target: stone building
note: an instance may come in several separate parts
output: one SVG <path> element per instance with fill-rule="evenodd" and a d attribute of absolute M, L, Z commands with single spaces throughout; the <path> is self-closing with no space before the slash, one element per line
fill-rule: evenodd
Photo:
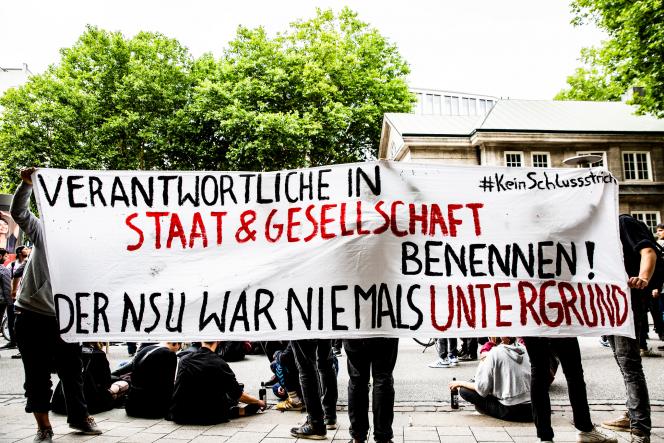
<path fill-rule="evenodd" d="M 645 115 L 635 115 L 633 107 L 621 102 L 536 101 L 526 100 L 498 100 L 486 115 L 424 115 L 391 113 L 384 116 L 379 152 L 379 158 L 400 161 L 431 162 L 449 165 L 482 165 L 512 167 L 567 167 L 562 163 L 565 158 L 583 154 L 598 154 L 603 159 L 595 165 L 607 167 L 619 182 L 620 213 L 629 213 L 645 222 L 654 230 L 654 226 L 662 221 L 664 210 L 664 120 Z"/>

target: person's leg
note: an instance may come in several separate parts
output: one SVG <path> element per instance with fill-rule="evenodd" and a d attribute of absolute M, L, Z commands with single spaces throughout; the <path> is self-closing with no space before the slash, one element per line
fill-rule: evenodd
<path fill-rule="evenodd" d="M 9 304 L 8 306 L 7 304 L 7 319 L 9 331 L 10 339 L 10 343 L 14 344 L 16 343 L 15 338 L 14 328 L 15 322 L 15 315 L 14 306 L 13 304 Z"/>
<path fill-rule="evenodd" d="M 374 437 L 375 441 L 380 443 L 390 441 L 393 437 L 393 431 L 392 426 L 394 415 L 394 401 L 395 395 L 394 386 L 393 371 L 396 363 L 398 351 L 398 338 L 374 338 L 366 340 L 369 344 L 371 355 L 371 367 L 373 382 L 373 389 L 372 402 Z"/>
<path fill-rule="evenodd" d="M 437 349 L 439 358 L 443 359 L 447 358 L 448 352 L 448 342 L 446 338 L 441 338 L 437 340 Z"/>
<path fill-rule="evenodd" d="M 296 363 L 299 371 L 300 381 L 304 402 L 306 406 L 308 415 L 308 423 L 316 434 L 325 435 L 324 415 L 321 400 L 318 375 L 316 369 L 316 354 L 317 340 L 299 340 L 291 342 L 294 353 Z M 293 431 L 297 428 L 293 428 Z"/>
<path fill-rule="evenodd" d="M 537 337 L 524 337 L 526 348 L 529 356 L 531 367 L 531 393 L 532 415 L 537 431 L 537 435 L 540 440 L 553 440 L 554 434 L 551 424 L 551 409 L 549 393 L 550 367 L 550 358 L 549 339 Z"/>
<path fill-rule="evenodd" d="M 350 434 L 353 439 L 366 442 L 369 428 L 368 412 L 369 408 L 369 393 L 370 361 L 365 339 L 350 339 L 344 341 L 344 348 L 346 352 L 348 374 L 349 378 L 348 385 L 348 412 L 350 423 Z"/>
<path fill-rule="evenodd" d="M 468 349 L 468 353 L 471 358 L 475 359 L 477 358 L 478 344 L 478 339 L 474 337 L 468 339 L 468 343 L 467 345 Z"/>
<path fill-rule="evenodd" d="M 317 355 L 316 362 L 319 376 L 321 391 L 321 399 L 324 412 L 324 418 L 326 421 L 326 425 L 330 426 L 334 425 L 336 428 L 336 419 L 337 417 L 336 410 L 338 395 L 337 379 L 334 364 L 334 358 L 332 348 L 332 341 L 328 339 L 319 339 L 316 351 Z"/>
<path fill-rule="evenodd" d="M 16 311 L 15 330 L 18 349 L 22 356 L 25 378 L 24 386 L 26 401 L 25 411 L 34 414 L 39 429 L 51 429 L 48 414 L 50 407 L 51 390 L 52 384 L 50 375 L 54 350 L 54 338 L 57 334 L 57 326 L 54 318 L 37 314 L 27 311 Z"/>
<path fill-rule="evenodd" d="M 80 345 L 77 343 L 67 343 L 58 337 L 56 344 L 55 362 L 57 374 L 61 381 L 67 410 L 67 422 L 71 424 L 80 424 L 86 421 L 87 417 L 89 416 L 85 399 L 83 395 L 83 386 L 82 367 Z"/>
<path fill-rule="evenodd" d="M 458 353 L 457 347 L 458 343 L 458 342 L 457 338 L 449 338 L 448 341 L 449 348 L 448 349 L 448 356 L 452 356 L 456 357 Z"/>
<path fill-rule="evenodd" d="M 476 409 L 479 413 L 500 419 L 507 419 L 505 418 L 509 413 L 508 408 L 498 401 L 498 399 L 490 395 L 485 398 L 475 391 L 460 386 L 459 391 L 459 395 L 465 400 L 474 405 Z"/>
<path fill-rule="evenodd" d="M 553 338 L 549 341 L 551 347 L 557 355 L 566 378 L 575 427 L 580 431 L 588 432 L 594 428 L 590 415 L 587 397 L 587 391 L 583 371 L 579 346 L 577 337 L 568 337 L 566 338 Z"/>
<path fill-rule="evenodd" d="M 662 316 L 662 312 L 659 299 L 650 297 L 649 301 L 649 305 L 650 309 L 653 319 L 653 327 L 655 331 L 658 335 L 660 339 L 664 336 L 664 321 Z"/>
<path fill-rule="evenodd" d="M 609 336 L 609 341 L 613 350 L 616 361 L 623 375 L 627 396 L 626 405 L 629 412 L 631 429 L 636 430 L 649 437 L 651 429 L 651 413 L 649 399 L 649 394 L 642 366 L 639 350 L 638 339 L 632 339 L 627 337 L 615 336 Z M 637 311 L 640 309 L 638 297 L 632 297 L 633 310 Z M 640 325 L 635 312 L 635 330 L 640 331 Z"/>

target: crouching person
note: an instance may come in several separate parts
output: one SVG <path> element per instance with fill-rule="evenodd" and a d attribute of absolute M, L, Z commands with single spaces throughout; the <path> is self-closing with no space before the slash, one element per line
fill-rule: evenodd
<path fill-rule="evenodd" d="M 531 372 L 529 359 L 525 349 L 517 344 L 510 337 L 501 337 L 501 343 L 492 349 L 477 369 L 474 382 L 454 381 L 449 384 L 450 389 L 458 388 L 460 396 L 465 400 L 473 404 L 478 412 L 506 421 L 528 422 L 533 420 L 530 399 Z"/>
<path fill-rule="evenodd" d="M 265 402 L 243 392 L 243 385 L 237 382 L 235 374 L 229 366 L 216 352 L 218 342 L 203 342 L 198 350 L 187 355 L 180 360 L 173 394 L 170 407 L 169 419 L 181 424 L 204 425 L 211 425 L 225 422 L 232 418 L 251 415 L 265 408 Z M 239 406 L 240 401 L 246 406 Z"/>

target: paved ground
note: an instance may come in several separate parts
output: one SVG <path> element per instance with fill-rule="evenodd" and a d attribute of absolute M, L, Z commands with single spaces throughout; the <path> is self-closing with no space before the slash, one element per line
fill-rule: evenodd
<path fill-rule="evenodd" d="M 482 416 L 463 403 L 460 410 L 452 411 L 449 407 L 449 391 L 443 388 L 452 377 L 467 379 L 473 376 L 476 363 L 466 363 L 452 369 L 430 369 L 425 365 L 435 358 L 435 352 L 432 348 L 425 352 L 411 340 L 402 340 L 395 375 L 397 405 L 395 409 L 395 443 L 412 442 L 451 442 L 455 443 L 500 441 L 515 443 L 537 441 L 533 424 L 510 424 Z M 305 415 L 293 412 L 283 413 L 269 408 L 265 413 L 218 426 L 206 427 L 179 426 L 165 420 L 141 420 L 128 418 L 123 410 L 113 410 L 96 416 L 99 426 L 104 432 L 103 436 L 91 438 L 70 433 L 63 417 L 54 417 L 57 441 L 140 442 L 157 441 L 179 443 L 187 441 L 204 442 L 255 443 L 285 443 L 294 441 L 288 432 L 290 428 L 304 421 Z M 580 339 L 593 420 L 598 423 L 621 414 L 625 397 L 623 383 L 610 350 L 599 346 L 596 338 Z M 23 376 L 21 361 L 8 358 L 16 351 L 0 351 L 0 442 L 31 441 L 35 431 L 32 419 L 23 412 L 24 402 L 21 385 Z M 650 390 L 653 407 L 653 442 L 664 442 L 664 358 L 644 358 L 644 367 Z M 564 378 L 559 376 L 552 387 L 554 410 L 553 420 L 557 442 L 575 441 Z M 257 394 L 260 381 L 268 378 L 270 374 L 265 356 L 250 356 L 245 360 L 231 365 L 248 391 Z M 348 415 L 345 410 L 347 378 L 344 356 L 340 362 L 339 387 L 340 398 L 339 429 L 328 433 L 328 440 L 348 441 Z M 124 346 L 114 346 L 110 348 L 109 359 L 113 367 L 127 358 Z M 619 433 L 620 441 L 628 441 L 628 436 Z M 651 346 L 662 345 L 660 341 L 652 341 Z M 269 396 L 268 400 L 274 405 L 276 398 Z"/>
<path fill-rule="evenodd" d="M 157 441 L 164 443 L 204 442 L 237 443 L 290 443 L 296 440 L 290 436 L 288 429 L 304 421 L 306 415 L 296 412 L 283 413 L 270 409 L 256 416 L 234 420 L 228 423 L 214 426 L 182 426 L 163 420 L 134 419 L 127 417 L 123 410 L 117 409 L 96 415 L 99 427 L 104 431 L 103 435 L 95 437 L 82 436 L 71 433 L 62 416 L 53 416 L 54 431 L 58 442 L 125 442 L 146 443 Z M 450 410 L 449 405 L 440 403 L 399 403 L 396 407 L 394 427 L 395 433 L 394 443 L 415 442 L 429 443 L 442 442 L 462 443 L 487 442 L 537 442 L 533 424 L 508 423 L 479 415 L 466 405 L 455 411 Z M 35 431 L 30 418 L 23 411 L 23 399 L 15 396 L 0 396 L 0 415 L 2 422 L 0 429 L 0 443 L 31 442 Z M 576 432 L 570 423 L 571 415 L 568 407 L 559 404 L 553 407 L 553 421 L 557 442 L 576 442 Z M 327 439 L 334 442 L 349 441 L 347 412 L 342 405 L 339 414 L 339 429 L 328 432 Z M 664 442 L 664 406 L 654 406 L 652 442 Z M 591 406 L 593 419 L 597 422 L 617 415 L 622 409 L 621 405 L 604 404 Z M 617 433 L 620 443 L 629 441 L 627 433 Z"/>

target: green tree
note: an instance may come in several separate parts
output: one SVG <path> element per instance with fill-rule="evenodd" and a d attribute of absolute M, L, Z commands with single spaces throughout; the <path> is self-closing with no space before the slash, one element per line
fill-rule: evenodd
<path fill-rule="evenodd" d="M 218 60 L 207 54 L 195 60 L 177 41 L 156 33 L 140 33 L 129 40 L 120 33 L 88 27 L 73 47 L 61 50 L 61 61 L 0 98 L 0 175 L 4 192 L 16 185 L 16 170 L 29 165 L 64 168 L 121 169 L 269 170 L 365 160 L 377 154 L 383 113 L 410 111 L 414 99 L 404 80 L 410 70 L 395 47 L 346 8 L 337 15 L 330 11 L 318 11 L 313 19 L 293 23 L 287 31 L 270 38 L 263 29 L 238 28 L 236 37 Z"/>
<path fill-rule="evenodd" d="M 182 123 L 182 112 L 190 100 L 192 91 L 191 76 L 193 59 L 178 42 L 156 33 L 140 33 L 131 39 L 89 26 L 74 46 L 61 50 L 61 61 L 42 74 L 33 76 L 23 87 L 8 90 L 0 100 L 3 109 L 0 121 L 0 171 L 5 183 L 15 182 L 17 168 L 32 165 L 67 168 L 102 168 L 125 169 L 178 167 L 187 154 L 180 142 L 188 130 Z"/>
<path fill-rule="evenodd" d="M 581 54 L 581 59 L 585 66 L 576 69 L 575 73 L 567 78 L 567 82 L 570 88 L 561 91 L 553 98 L 556 100 L 573 100 L 596 101 L 619 101 L 625 89 L 612 77 L 611 73 L 606 72 L 602 65 L 598 60 L 598 52 L 593 48 L 583 48 Z"/>
<path fill-rule="evenodd" d="M 589 64 L 568 78 L 569 90 L 560 92 L 559 96 L 567 98 L 584 97 L 600 100 L 615 96 L 617 90 L 625 91 L 631 87 L 638 86 L 643 88 L 644 94 L 635 100 L 641 112 L 647 112 L 659 116 L 664 116 L 664 6 L 662 0 L 573 0 L 572 7 L 575 16 L 573 24 L 580 25 L 591 22 L 608 33 L 609 38 L 599 47 L 582 53 L 582 60 Z"/>
<path fill-rule="evenodd" d="M 314 19 L 293 23 L 287 31 L 271 39 L 262 28 L 252 29 L 241 27 L 216 67 L 214 74 L 197 87 L 192 110 L 200 126 L 215 127 L 216 145 L 231 169 L 267 170 L 359 161 L 376 156 L 380 135 L 382 118 L 385 112 L 409 112 L 414 99 L 405 82 L 409 69 L 395 47 L 375 30 L 359 20 L 354 12 L 344 8 L 339 14 L 318 10 Z"/>

